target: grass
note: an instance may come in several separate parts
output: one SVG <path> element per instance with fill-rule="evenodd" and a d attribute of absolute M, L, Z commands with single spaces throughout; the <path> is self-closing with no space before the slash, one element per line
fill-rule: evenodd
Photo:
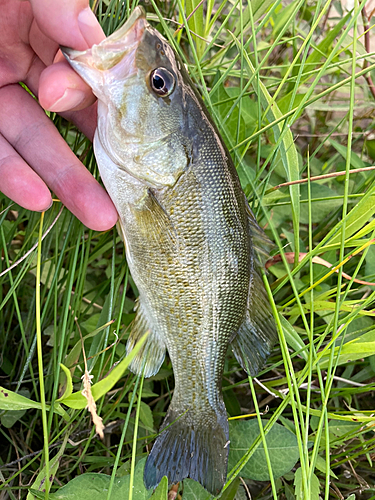
<path fill-rule="evenodd" d="M 246 2 L 180 0 L 165 2 L 151 0 L 147 7 L 149 20 L 169 39 L 184 60 L 230 150 L 246 194 L 260 224 L 275 243 L 264 280 L 272 303 L 280 339 L 258 379 L 247 379 L 232 355 L 228 354 L 222 388 L 229 417 L 255 413 L 258 424 L 253 436 L 252 420 L 231 419 L 232 458 L 222 499 L 307 499 L 375 499 L 374 447 L 375 322 L 373 318 L 375 263 L 375 171 L 370 168 L 375 160 L 374 111 L 374 54 L 367 35 L 373 32 L 373 13 L 365 11 L 365 2 L 355 2 L 353 11 L 346 12 L 340 2 L 255 0 Z M 142 462 L 168 406 L 174 384 L 171 364 L 167 359 L 158 375 L 144 380 L 125 371 L 112 376 L 111 387 L 100 393 L 98 382 L 123 358 L 137 291 L 126 266 L 123 245 L 115 230 L 100 234 L 87 229 L 56 201 L 46 214 L 30 213 L 0 195 L 0 300 L 1 384 L 11 396 L 11 405 L 0 395 L 0 498 L 44 498 L 88 472 L 102 472 L 107 489 L 115 495 L 120 481 L 132 499 L 144 498 L 139 480 Z M 97 400 L 97 411 L 105 426 L 104 440 L 96 438 L 89 413 L 78 399 L 84 367 L 83 345 Z M 50 116 L 77 155 L 94 175 L 98 175 L 90 143 L 59 116 Z M 120 25 L 137 3 L 125 4 L 113 0 L 95 2 L 95 9 L 107 35 Z M 185 480 L 182 500 L 211 498 L 196 484 Z M 297 458 L 278 475 L 278 462 L 289 455 Z M 161 485 L 154 498 L 166 499 L 165 485 Z M 245 451 L 236 450 L 236 440 L 244 443 Z"/>

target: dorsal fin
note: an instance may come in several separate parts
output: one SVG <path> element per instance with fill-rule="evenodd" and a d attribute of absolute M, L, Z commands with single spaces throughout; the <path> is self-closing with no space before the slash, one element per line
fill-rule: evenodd
<path fill-rule="evenodd" d="M 269 254 L 271 250 L 274 245 L 272 241 L 268 238 L 263 229 L 259 226 L 253 213 L 246 199 L 246 208 L 251 236 L 253 250 L 256 258 L 258 267 L 264 268 L 265 263 L 269 258 Z"/>
<path fill-rule="evenodd" d="M 261 270 L 269 256 L 268 252 L 272 244 L 258 224 L 249 206 L 247 205 L 249 224 L 249 228 L 251 235 L 252 247 L 254 254 L 253 266 L 249 289 L 248 305 L 244 321 L 240 327 L 232 342 L 232 348 L 237 360 L 245 371 L 254 376 L 261 370 L 277 339 L 277 332 L 271 308 L 266 290 L 262 279 Z"/>

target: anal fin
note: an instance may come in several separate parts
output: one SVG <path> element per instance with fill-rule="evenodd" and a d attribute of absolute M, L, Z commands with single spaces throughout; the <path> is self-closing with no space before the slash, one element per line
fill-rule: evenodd
<path fill-rule="evenodd" d="M 149 333 L 147 339 L 138 353 L 133 360 L 129 367 L 132 372 L 136 374 L 140 374 L 144 371 L 144 377 L 150 377 L 156 374 L 159 370 L 164 360 L 166 348 L 165 344 L 151 325 L 150 325 L 142 306 L 140 302 L 138 302 L 136 317 L 135 318 L 132 326 L 130 335 L 128 339 L 126 349 L 128 355 L 143 335 L 148 331 Z"/>

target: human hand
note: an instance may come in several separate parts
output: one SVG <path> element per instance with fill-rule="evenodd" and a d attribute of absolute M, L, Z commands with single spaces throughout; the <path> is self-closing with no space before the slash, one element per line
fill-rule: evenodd
<path fill-rule="evenodd" d="M 67 207 L 87 226 L 96 230 L 106 230 L 113 226 L 117 219 L 117 213 L 108 195 L 76 157 L 37 102 L 18 82 L 23 82 L 38 98 L 41 105 L 46 109 L 58 112 L 75 123 L 86 136 L 92 139 L 96 125 L 96 107 L 91 90 L 71 68 L 58 51 L 61 44 L 79 50 L 84 50 L 104 39 L 104 34 L 86 0 L 0 0 L 0 190 L 17 203 L 30 210 L 42 211 L 48 209 L 52 202 L 49 186 Z"/>

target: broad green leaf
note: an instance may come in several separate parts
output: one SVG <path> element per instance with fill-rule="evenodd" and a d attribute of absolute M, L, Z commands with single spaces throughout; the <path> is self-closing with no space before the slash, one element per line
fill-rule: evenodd
<path fill-rule="evenodd" d="M 10 428 L 18 421 L 22 419 L 22 418 L 25 414 L 27 410 L 25 409 L 23 410 L 9 410 L 4 412 L 1 416 L 0 421 L 2 426 L 9 429 Z"/>
<path fill-rule="evenodd" d="M 168 500 L 168 477 L 164 476 L 155 491 L 151 498 L 154 500 Z"/>
<path fill-rule="evenodd" d="M 315 466 L 320 472 L 325 473 L 326 471 L 326 461 L 322 456 L 318 455 L 317 456 Z M 332 478 L 338 479 L 338 478 L 335 474 L 330 468 L 329 470 L 330 476 L 334 477 Z"/>
<path fill-rule="evenodd" d="M 109 487 L 111 479 L 110 475 L 98 473 L 86 473 L 76 477 L 63 486 L 56 492 L 48 496 L 52 500 L 103 500 Z M 144 458 L 137 463 L 134 476 L 133 495 L 133 500 L 146 500 L 151 497 L 152 491 L 145 488 L 143 481 L 143 474 L 146 458 Z M 129 496 L 130 474 L 119 478 L 115 478 L 112 489 L 110 500 L 127 500 Z"/>
<path fill-rule="evenodd" d="M 48 261 L 43 264 L 42 269 L 40 280 L 44 284 L 49 288 L 50 288 L 53 280 L 56 273 L 55 266 L 52 262 L 53 261 Z M 29 272 L 35 275 L 36 277 L 36 271 L 37 257 L 35 256 L 32 262 L 34 267 L 31 268 Z M 58 279 L 59 281 L 64 275 L 64 270 L 60 268 Z"/>
<path fill-rule="evenodd" d="M 294 490 L 290 485 L 286 483 L 284 486 L 285 492 L 286 500 L 296 500 L 296 498 L 294 494 Z"/>
<path fill-rule="evenodd" d="M 247 96 L 241 98 L 241 115 L 239 119 L 239 106 L 237 106 L 231 111 L 234 100 L 237 99 L 241 92 L 241 89 L 237 87 L 230 87 L 226 88 L 221 84 L 215 91 L 210 93 L 211 104 L 215 107 L 217 115 L 219 128 L 224 126 L 220 123 L 224 123 L 225 132 L 223 135 L 230 139 L 228 146 L 229 147 L 237 141 L 240 142 L 253 133 L 257 126 L 257 106 L 255 102 Z M 219 71 L 216 76 L 215 83 L 220 76 Z M 239 121 L 239 134 L 237 138 L 237 127 Z"/>
<path fill-rule="evenodd" d="M 36 409 L 41 410 L 42 407 L 40 403 L 34 401 L 19 394 L 4 388 L 0 386 L 0 410 L 19 410 Z M 69 418 L 66 413 L 61 406 L 57 404 L 54 408 L 54 412 L 60 415 L 69 420 Z M 50 410 L 50 406 L 46 405 L 47 410 Z"/>
<path fill-rule="evenodd" d="M 11 428 L 17 421 L 21 419 L 26 412 L 28 410 L 24 409 L 19 409 L 21 410 L 10 410 L 3 412 L 0 419 L 1 425 L 7 428 Z M 27 398 L 31 395 L 28 389 L 20 389 L 18 393 L 17 394 L 23 396 Z"/>
<path fill-rule="evenodd" d="M 65 383 L 64 381 L 65 388 L 64 393 L 60 398 L 56 400 L 56 402 L 60 402 L 71 395 L 73 391 L 73 387 L 72 378 L 70 371 L 66 366 L 61 363 L 60 362 L 60 366 L 62 370 L 65 375 Z"/>
<path fill-rule="evenodd" d="M 223 491 L 219 496 L 214 497 L 209 493 L 197 482 L 190 479 L 185 479 L 183 483 L 183 493 L 182 500 L 213 500 L 211 499 L 216 498 L 219 500 L 234 500 L 240 484 L 240 480 L 236 479 L 230 484 L 228 488 Z"/>
<path fill-rule="evenodd" d="M 104 325 L 97 329 L 96 329 L 98 322 L 99 324 L 100 317 L 100 313 L 94 313 L 96 314 L 91 314 L 86 320 L 81 323 L 80 322 L 81 330 L 83 331 L 90 332 L 89 334 L 84 336 L 83 339 L 89 338 L 96 335 L 98 333 L 106 327 Z M 78 342 L 82 345 L 82 343 L 81 338 Z"/>
<path fill-rule="evenodd" d="M 348 105 L 344 100 L 342 104 L 338 104 L 335 102 L 323 102 L 319 100 L 311 103 L 306 106 L 306 110 L 313 111 L 311 110 L 318 111 L 328 111 L 340 113 L 338 112 L 344 112 L 344 113 L 348 111 Z M 362 109 L 368 110 L 375 107 L 375 103 L 371 103 L 365 102 L 366 103 L 356 105 L 356 111 L 358 112 Z"/>
<path fill-rule="evenodd" d="M 305 497 L 303 489 L 302 474 L 302 469 L 299 467 L 295 473 L 294 486 L 295 484 L 295 492 L 296 500 L 305 500 Z M 311 482 L 309 486 L 310 500 L 319 500 L 320 485 L 319 480 L 314 473 L 311 478 Z"/>
<path fill-rule="evenodd" d="M 141 348 L 147 337 L 148 333 L 146 333 L 140 340 L 129 354 L 103 379 L 92 386 L 91 390 L 94 400 L 96 401 L 101 397 L 111 390 L 113 386 L 117 383 L 124 373 L 133 359 Z M 72 394 L 66 398 L 62 398 L 60 402 L 71 408 L 82 409 L 87 406 L 87 400 L 80 391 Z"/>
<path fill-rule="evenodd" d="M 365 272 L 366 276 L 375 276 L 375 245 L 371 245 L 366 255 L 366 259 Z"/>
<path fill-rule="evenodd" d="M 69 438 L 69 433 L 66 433 L 63 442 L 59 448 L 58 453 L 50 460 L 49 465 L 49 487 L 53 483 L 53 479 L 58 469 L 60 463 L 60 459 L 63 454 L 65 450 L 66 445 Z M 45 495 L 46 483 L 46 466 L 44 466 L 37 476 L 32 486 L 32 490 L 38 491 L 43 494 L 43 499 Z M 34 494 L 30 491 L 27 496 L 26 500 L 35 500 L 37 495 Z"/>
<path fill-rule="evenodd" d="M 353 431 L 361 429 L 360 428 L 360 424 L 352 422 L 346 421 L 340 421 L 342 422 L 334 421 L 330 421 L 329 424 L 329 432 L 336 437 L 340 438 L 352 433 Z M 344 442 L 344 438 L 342 442 Z"/>
<path fill-rule="evenodd" d="M 372 221 L 367 224 L 359 231 L 348 240 L 345 242 L 346 244 L 350 242 L 354 239 L 359 239 L 363 237 L 374 230 L 375 228 L 375 219 L 372 220 Z M 360 245 L 361 247 L 364 242 L 365 241 L 362 241 L 361 240 Z"/>
<path fill-rule="evenodd" d="M 140 420 L 149 431 L 153 432 L 154 430 L 154 423 L 152 411 L 148 405 L 143 401 L 141 401 L 140 406 L 140 412 L 139 416 Z"/>
<path fill-rule="evenodd" d="M 375 140 L 367 139 L 365 142 L 368 154 L 372 160 L 375 160 Z"/>
<path fill-rule="evenodd" d="M 318 477 L 314 474 L 312 474 L 310 486 L 311 495 L 310 498 L 312 500 L 320 500 L 320 495 L 319 497 L 320 489 L 320 483 Z"/>
<path fill-rule="evenodd" d="M 310 312 L 312 305 L 315 312 L 324 311 L 334 311 L 336 307 L 336 303 L 332 301 L 324 300 L 314 300 L 313 304 L 310 302 L 302 305 L 305 312 Z M 353 310 L 356 305 L 356 301 L 346 301 L 340 305 L 340 311 L 353 312 Z M 357 314 L 363 316 L 373 316 L 373 312 L 357 307 Z M 292 316 L 296 315 L 297 317 L 300 313 L 299 306 L 295 306 L 289 310 L 289 314 Z"/>
<path fill-rule="evenodd" d="M 345 338 L 345 342 L 347 343 L 354 340 L 360 339 L 363 341 L 370 341 L 375 340 L 375 335 L 371 332 L 375 325 L 373 316 L 363 315 L 362 316 L 358 316 L 353 320 L 349 324 L 346 329 Z"/>
<path fill-rule="evenodd" d="M 183 491 L 182 500 L 210 500 L 213 498 L 211 494 L 206 491 L 199 483 L 191 479 L 185 479 L 183 482 Z"/>
<path fill-rule="evenodd" d="M 287 113 L 291 108 L 295 108 L 298 107 L 305 98 L 305 94 L 302 94 L 302 93 L 294 95 L 292 91 L 280 99 L 276 100 L 279 108 L 282 113 Z M 303 108 L 300 113 L 301 115 L 303 112 Z M 292 99 L 293 99 L 293 103 L 291 104 Z"/>
<path fill-rule="evenodd" d="M 242 484 L 241 483 L 238 489 L 234 498 L 234 500 L 248 500 L 249 498 L 247 492 Z"/>
<path fill-rule="evenodd" d="M 37 402 L 33 401 L 26 397 L 12 391 L 6 389 L 0 386 L 0 409 L 5 410 L 23 410 L 33 408 L 37 409 L 41 409 L 41 404 Z"/>
<path fill-rule="evenodd" d="M 239 479 L 235 479 L 218 497 L 214 497 L 209 493 L 197 482 L 190 479 L 185 479 L 183 483 L 183 493 L 182 500 L 213 500 L 213 498 L 217 498 L 219 500 L 234 500 L 239 487 L 240 483 Z"/>
<path fill-rule="evenodd" d="M 266 436 L 266 441 L 274 478 L 280 477 L 291 470 L 293 468 L 299 457 L 297 438 L 292 432 L 276 422 Z M 229 421 L 230 437 L 230 448 L 228 468 L 230 471 L 247 452 L 259 435 L 259 430 L 258 421 L 256 419 L 245 421 Z M 270 478 L 262 441 L 247 463 L 241 471 L 241 476 L 258 481 L 268 481 Z M 264 426 L 268 421 L 262 420 Z"/>
<path fill-rule="evenodd" d="M 371 356 L 375 353 L 375 341 L 371 342 L 366 342 L 354 341 L 346 344 L 341 348 L 341 352 L 338 359 L 338 366 L 348 362 L 353 361 Z M 323 356 L 319 363 L 320 369 L 326 369 L 329 364 L 329 360 L 330 350 L 327 355 Z M 338 354 L 339 347 L 337 347 L 335 351 Z"/>

